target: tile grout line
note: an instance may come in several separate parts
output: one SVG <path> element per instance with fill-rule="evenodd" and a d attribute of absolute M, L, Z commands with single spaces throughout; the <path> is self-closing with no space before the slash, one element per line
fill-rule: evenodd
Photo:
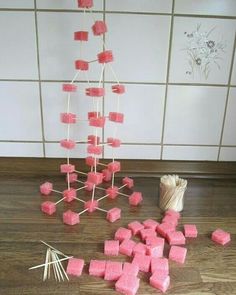
<path fill-rule="evenodd" d="M 165 126 L 166 120 L 167 99 L 168 93 L 169 74 L 170 68 L 171 51 L 172 47 L 173 32 L 174 24 L 174 14 L 175 0 L 173 0 L 172 5 L 172 11 L 170 28 L 169 37 L 169 42 L 168 55 L 167 64 L 166 83 L 165 95 L 164 100 L 163 117 L 162 124 L 161 143 L 160 160 L 163 160 L 164 139 Z"/>
<path fill-rule="evenodd" d="M 234 61 L 235 56 L 236 52 L 236 32 L 235 35 L 234 42 L 233 46 L 231 62 L 229 75 L 227 91 L 226 98 L 224 113 L 223 118 L 221 133 L 220 138 L 219 144 L 219 148 L 218 152 L 217 161 L 219 161 L 220 157 L 221 150 L 222 144 L 223 139 L 224 131 L 225 124 L 227 111 L 229 99 L 230 89 L 230 84 L 232 76 Z"/>
<path fill-rule="evenodd" d="M 34 7 L 35 25 L 36 40 L 37 56 L 37 60 L 38 72 L 38 76 L 39 80 L 38 81 L 39 89 L 40 107 L 41 122 L 41 126 L 43 150 L 43 155 L 44 159 L 46 157 L 45 144 L 44 124 L 43 109 L 42 91 L 41 78 L 40 65 L 39 46 L 38 26 L 37 9 L 37 7 L 36 0 L 34 0 Z"/>

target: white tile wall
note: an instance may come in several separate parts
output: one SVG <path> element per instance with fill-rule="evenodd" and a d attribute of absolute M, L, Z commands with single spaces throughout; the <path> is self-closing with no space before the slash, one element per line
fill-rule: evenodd
<path fill-rule="evenodd" d="M 80 57 L 81 51 L 80 44 L 72 39 L 74 31 L 89 29 L 89 42 L 84 42 L 82 48 L 82 58 L 91 61 L 95 60 L 97 54 L 103 50 L 103 39 L 92 35 L 91 28 L 95 20 L 106 20 L 108 32 L 105 36 L 105 48 L 113 50 L 115 61 L 111 64 L 116 73 L 117 79 L 107 65 L 104 78 L 107 95 L 104 100 L 99 98 L 99 109 L 105 116 L 111 111 L 116 111 L 117 98 L 111 91 L 112 82 L 118 80 L 125 84 L 127 92 L 120 97 L 119 110 L 125 114 L 124 124 L 118 125 L 116 136 L 122 140 L 123 146 L 115 150 L 118 158 L 129 159 L 155 159 L 227 161 L 236 161 L 235 113 L 236 105 L 236 62 L 235 53 L 236 1 L 232 0 L 125 0 L 94 0 L 94 14 L 84 14 L 77 6 L 77 0 L 14 0 L 4 1 L 0 0 L 0 97 L 2 113 L 0 120 L 0 156 L 66 157 L 66 151 L 60 147 L 59 141 L 66 137 L 66 127 L 58 121 L 60 113 L 66 111 L 66 94 L 61 91 L 62 83 L 70 81 L 75 74 L 74 61 Z M 72 157 L 82 158 L 86 156 L 86 144 L 83 143 L 92 130 L 88 125 L 86 113 L 92 109 L 93 101 L 84 95 L 87 80 L 92 81 L 90 85 L 96 85 L 100 77 L 101 65 L 93 61 L 88 77 L 82 72 L 75 80 L 80 90 L 70 98 L 72 111 L 76 113 L 81 121 L 76 126 L 71 128 L 70 137 L 81 142 L 71 153 Z M 113 123 L 108 121 L 104 130 L 98 133 L 104 142 L 108 136 L 114 136 Z M 104 158 L 112 157 L 112 148 L 104 146 Z"/>

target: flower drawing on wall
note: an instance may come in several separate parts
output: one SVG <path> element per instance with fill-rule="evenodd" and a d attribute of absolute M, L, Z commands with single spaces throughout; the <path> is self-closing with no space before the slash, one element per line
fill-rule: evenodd
<path fill-rule="evenodd" d="M 185 73 L 193 76 L 197 74 L 203 76 L 207 79 L 212 71 L 216 69 L 220 70 L 224 59 L 226 43 L 222 40 L 217 40 L 211 35 L 215 29 L 215 27 L 208 31 L 201 30 L 201 25 L 199 24 L 196 29 L 190 33 L 184 32 L 186 39 L 187 46 L 183 49 L 187 52 L 187 55 L 189 70 Z"/>

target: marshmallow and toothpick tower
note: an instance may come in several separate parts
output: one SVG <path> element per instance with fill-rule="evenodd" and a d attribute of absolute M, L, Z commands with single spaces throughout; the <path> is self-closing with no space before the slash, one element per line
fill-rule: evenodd
<path fill-rule="evenodd" d="M 99 210 L 106 213 L 106 217 L 108 221 L 113 222 L 121 218 L 121 210 L 118 208 L 113 208 L 108 211 L 104 209 L 100 208 L 100 202 L 106 198 L 115 199 L 118 195 L 128 196 L 129 204 L 136 206 L 142 201 L 142 194 L 139 192 L 133 192 L 130 196 L 121 192 L 124 187 L 133 188 L 133 180 L 128 177 L 123 178 L 121 187 L 115 186 L 115 174 L 121 170 L 120 163 L 115 160 L 115 149 L 120 148 L 121 142 L 116 136 L 117 132 L 117 125 L 122 124 L 124 120 L 124 114 L 119 112 L 120 98 L 125 91 L 124 85 L 120 84 L 112 67 L 113 55 L 112 51 L 106 49 L 106 45 L 104 39 L 104 35 L 107 31 L 106 23 L 102 20 L 95 20 L 92 12 L 93 0 L 78 0 L 78 7 L 83 9 L 83 20 L 87 17 L 92 17 L 93 21 L 93 25 L 90 32 L 82 27 L 81 30 L 74 33 L 74 40 L 80 43 L 80 57 L 75 62 L 76 73 L 71 82 L 62 85 L 62 89 L 67 97 L 67 107 L 66 112 L 60 114 L 60 119 L 62 124 L 66 124 L 67 128 L 66 138 L 60 141 L 61 147 L 67 150 L 67 159 L 66 163 L 60 166 L 60 171 L 66 175 L 67 188 L 63 191 L 54 190 L 52 183 L 48 182 L 43 183 L 40 187 L 40 191 L 42 195 L 47 196 L 53 192 L 58 194 L 62 197 L 56 202 L 46 201 L 41 204 L 41 210 L 48 215 L 52 215 L 56 210 L 56 206 L 63 201 L 69 203 L 73 201 L 78 201 L 83 204 L 83 208 L 81 212 L 75 212 L 68 210 L 63 213 L 63 223 L 71 225 L 80 223 L 80 215 L 86 212 L 90 213 Z M 85 74 L 87 85 L 85 92 L 86 96 L 93 101 L 93 109 L 86 115 L 88 124 L 94 132 L 87 137 L 87 151 L 88 155 L 85 160 L 87 165 L 90 167 L 90 172 L 86 173 L 76 170 L 76 167 L 70 163 L 70 150 L 74 149 L 79 142 L 75 141 L 70 138 L 71 132 L 71 127 L 80 121 L 76 114 L 71 109 L 71 99 L 76 99 L 77 85 L 73 82 L 77 81 L 80 74 Z M 103 78 L 105 68 L 109 69 L 113 75 L 116 82 L 111 88 L 113 93 L 117 98 L 116 109 L 110 112 L 106 115 L 102 114 L 101 104 L 100 101 L 106 98 L 106 92 L 103 86 Z M 91 33 L 95 39 L 100 37 L 104 51 L 98 53 L 96 58 L 89 61 L 83 59 L 83 43 L 89 41 Z M 99 81 L 96 87 L 92 86 L 89 79 L 89 72 L 91 65 L 96 62 L 101 66 L 101 71 L 99 75 Z M 103 129 L 108 119 L 114 126 L 112 137 L 108 137 L 105 142 L 101 142 L 99 135 L 99 129 Z M 111 162 L 107 164 L 103 164 L 99 158 L 102 154 L 104 144 L 108 146 L 112 149 L 113 158 Z M 85 201 L 77 196 L 80 190 L 86 190 L 91 192 L 91 198 Z M 104 190 L 104 196 L 96 199 L 96 191 Z M 101 186 L 104 181 L 111 184 L 106 189 Z M 86 177 L 85 181 L 78 180 L 79 175 Z M 82 185 L 78 188 L 74 188 L 74 184 Z"/>

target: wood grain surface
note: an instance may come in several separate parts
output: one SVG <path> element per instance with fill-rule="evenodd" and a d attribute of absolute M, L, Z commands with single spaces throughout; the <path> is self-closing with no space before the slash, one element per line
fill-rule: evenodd
<path fill-rule="evenodd" d="M 143 192 L 144 202 L 140 207 L 129 207 L 127 198 L 120 196 L 116 201 L 106 200 L 101 201 L 102 208 L 109 209 L 115 206 L 122 207 L 122 219 L 112 224 L 106 221 L 103 212 L 96 212 L 90 215 L 86 213 L 81 216 L 81 224 L 74 226 L 67 226 L 62 223 L 62 212 L 69 207 L 75 210 L 81 210 L 81 203 L 59 204 L 57 213 L 51 217 L 45 215 L 40 212 L 40 205 L 43 200 L 59 200 L 59 195 L 53 195 L 48 198 L 40 196 L 38 189 L 39 184 L 46 180 L 54 182 L 56 189 L 64 190 L 64 179 L 60 176 L 18 175 L 8 176 L 0 175 L 0 195 L 1 199 L 0 212 L 0 251 L 1 255 L 0 274 L 0 295 L 60 294 L 105 295 L 119 294 L 114 290 L 114 284 L 88 275 L 88 267 L 90 259 L 109 259 L 121 261 L 130 261 L 124 254 L 112 259 L 103 255 L 103 244 L 104 240 L 113 238 L 114 233 L 118 227 L 123 226 L 134 220 L 142 221 L 148 218 L 160 220 L 162 214 L 158 208 L 158 191 L 159 179 L 154 177 L 136 177 L 135 182 L 135 190 Z M 182 266 L 170 261 L 171 286 L 166 294 L 176 294 L 207 295 L 214 294 L 219 295 L 236 294 L 236 185 L 235 180 L 225 180 L 189 179 L 188 189 L 186 193 L 183 215 L 179 225 L 180 230 L 185 223 L 193 223 L 197 225 L 199 235 L 197 239 L 188 239 L 186 246 L 188 250 L 186 263 Z M 58 283 L 51 279 L 45 282 L 42 281 L 43 270 L 39 269 L 30 271 L 27 268 L 44 262 L 46 249 L 40 240 L 48 242 L 66 254 L 85 259 L 86 265 L 83 274 L 80 278 L 73 278 L 68 282 Z M 210 239 L 211 232 L 219 227 L 230 232 L 232 240 L 230 244 L 224 247 L 214 244 Z M 149 274 L 140 274 L 141 281 L 139 290 L 137 294 L 162 294 L 148 284 Z M 80 193 L 81 198 L 88 199 L 88 194 Z M 168 254 L 168 246 L 166 246 L 164 254 Z"/>

